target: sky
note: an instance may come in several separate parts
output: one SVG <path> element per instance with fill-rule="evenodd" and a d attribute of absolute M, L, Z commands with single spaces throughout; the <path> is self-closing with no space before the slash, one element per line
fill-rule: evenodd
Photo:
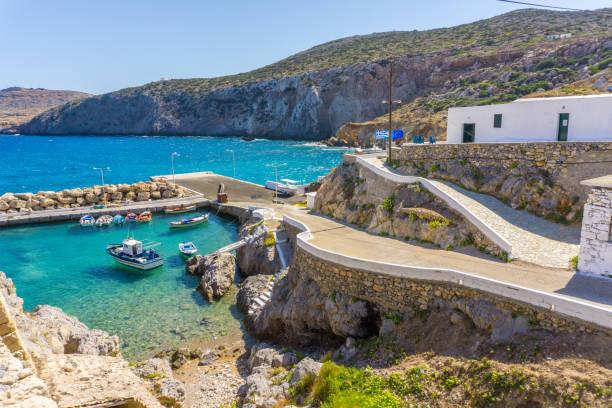
<path fill-rule="evenodd" d="M 76 90 L 98 94 L 166 78 L 212 77 L 249 71 L 322 43 L 351 35 L 398 30 L 419 30 L 452 26 L 490 17 L 522 7 L 493 0 L 387 0 L 383 1 L 361 0 L 144 0 L 0 0 L 0 89 L 15 86 Z M 612 0 L 530 0 L 534 2 L 586 9 L 612 7 Z"/>

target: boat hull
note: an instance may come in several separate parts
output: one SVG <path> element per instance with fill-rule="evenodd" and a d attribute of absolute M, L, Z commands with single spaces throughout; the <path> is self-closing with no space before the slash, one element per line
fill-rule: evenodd
<path fill-rule="evenodd" d="M 157 268 L 163 265 L 163 259 L 160 259 L 149 263 L 143 264 L 128 261 L 111 255 L 115 261 L 121 264 L 129 267 L 132 268 L 140 270 L 149 270 Z"/>
<path fill-rule="evenodd" d="M 196 205 L 191 205 L 193 206 L 189 206 L 178 208 L 168 208 L 164 209 L 164 213 L 169 214 L 178 214 L 185 213 L 196 210 Z"/>

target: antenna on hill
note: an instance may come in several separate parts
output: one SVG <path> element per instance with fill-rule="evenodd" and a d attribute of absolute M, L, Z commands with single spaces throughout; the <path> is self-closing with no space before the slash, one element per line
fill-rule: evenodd
<path fill-rule="evenodd" d="M 543 8 L 555 9 L 559 10 L 576 11 L 586 11 L 583 9 L 569 8 L 567 7 L 555 6 L 543 4 L 534 3 L 526 2 L 511 0 L 498 0 L 496 1 L 503 2 L 531 6 Z"/>

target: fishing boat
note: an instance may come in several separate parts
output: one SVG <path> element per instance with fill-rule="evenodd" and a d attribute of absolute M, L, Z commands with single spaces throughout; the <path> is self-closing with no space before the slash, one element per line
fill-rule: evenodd
<path fill-rule="evenodd" d="M 163 211 L 167 214 L 175 214 L 184 213 L 188 212 L 193 211 L 196 209 L 196 205 L 194 203 L 193 205 L 189 205 L 182 207 L 181 206 L 177 207 L 166 207 Z"/>
<path fill-rule="evenodd" d="M 113 217 L 113 223 L 117 225 L 122 225 L 125 221 L 125 217 L 119 214 L 118 214 Z"/>
<path fill-rule="evenodd" d="M 241 136 L 241 140 L 245 141 L 250 142 L 255 140 L 255 138 L 246 136 L 243 136 L 242 138 Z"/>
<path fill-rule="evenodd" d="M 141 241 L 128 237 L 120 244 L 111 244 L 107 245 L 106 251 L 113 259 L 119 263 L 129 267 L 141 270 L 148 270 L 156 268 L 163 265 L 164 261 L 162 256 L 156 251 L 151 248 L 160 244 L 158 243 L 147 243 L 145 246 L 142 241 Z"/>
<path fill-rule="evenodd" d="M 125 218 L 125 221 L 128 222 L 135 222 L 139 219 L 138 218 L 137 214 L 133 213 L 128 213 Z"/>
<path fill-rule="evenodd" d="M 150 211 L 146 211 L 138 215 L 138 222 L 144 223 L 146 222 L 150 222 L 152 219 L 152 214 Z"/>
<path fill-rule="evenodd" d="M 83 216 L 80 219 L 80 225 L 84 227 L 88 226 L 92 226 L 95 225 L 95 218 L 91 215 L 88 214 Z"/>
<path fill-rule="evenodd" d="M 107 226 L 111 225 L 113 221 L 113 217 L 109 215 L 101 215 L 96 221 L 96 226 L 100 227 L 103 226 Z"/>
<path fill-rule="evenodd" d="M 196 217 L 186 218 L 179 221 L 170 222 L 170 228 L 185 228 L 199 225 L 203 223 L 208 221 L 209 214 L 204 214 Z"/>
<path fill-rule="evenodd" d="M 178 247 L 181 254 L 186 257 L 190 257 L 196 254 L 198 250 L 194 243 L 192 242 L 183 242 L 178 244 Z"/>

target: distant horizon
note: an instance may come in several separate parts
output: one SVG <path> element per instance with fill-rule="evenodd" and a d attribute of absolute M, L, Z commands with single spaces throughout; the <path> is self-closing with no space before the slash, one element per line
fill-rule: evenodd
<path fill-rule="evenodd" d="M 161 1 L 135 1 L 128 4 L 115 0 L 86 5 L 76 0 L 63 0 L 60 5 L 36 0 L 0 0 L 0 36 L 12 39 L 0 44 L 0 54 L 8 57 L 0 67 L 0 90 L 13 87 L 84 92 L 92 94 L 101 94 L 165 79 L 211 78 L 239 74 L 272 64 L 290 56 L 319 45 L 344 38 L 396 31 L 423 31 L 460 25 L 531 7 L 491 0 L 469 0 L 459 4 L 451 0 L 442 0 L 434 7 L 407 4 L 399 0 L 389 0 L 384 9 L 372 7 L 366 0 L 324 2 L 316 0 L 308 4 L 288 5 L 278 0 L 271 0 L 256 4 L 237 0 L 235 6 L 203 5 L 194 0 L 181 0 L 170 6 Z M 609 2 L 601 0 L 543 0 L 538 3 L 593 10 L 611 7 Z"/>

